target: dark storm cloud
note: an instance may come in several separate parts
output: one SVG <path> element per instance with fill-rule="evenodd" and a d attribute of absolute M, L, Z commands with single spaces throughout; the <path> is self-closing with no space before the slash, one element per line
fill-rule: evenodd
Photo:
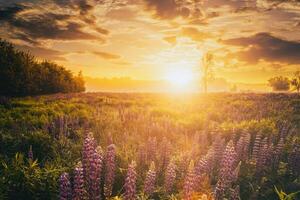
<path fill-rule="evenodd" d="M 259 33 L 250 37 L 244 37 L 226 40 L 222 42 L 225 43 L 223 44 L 245 47 L 245 50 L 244 50 L 228 55 L 229 59 L 234 57 L 240 60 L 248 62 L 250 64 L 255 64 L 261 59 L 271 62 L 275 61 L 290 64 L 300 64 L 300 42 L 296 41 L 291 41 L 279 38 L 274 36 L 269 33 Z"/>
<path fill-rule="evenodd" d="M 35 9 L 35 4 L 30 4 L 25 6 L 21 3 L 8 5 L 0 7 L 0 24 L 5 28 L 10 30 L 8 34 L 10 38 L 23 40 L 32 43 L 37 43 L 39 39 L 68 40 L 96 40 L 105 41 L 101 36 L 96 36 L 90 33 L 83 31 L 83 27 L 89 26 L 94 29 L 98 33 L 106 35 L 110 32 L 109 31 L 96 25 L 94 16 L 90 12 L 94 7 L 85 0 L 56 0 L 54 5 L 57 5 L 64 8 L 70 8 L 69 12 L 61 13 L 55 13 L 50 11 L 43 11 L 32 13 L 19 14 L 25 11 Z M 49 1 L 41 1 L 45 3 Z"/>

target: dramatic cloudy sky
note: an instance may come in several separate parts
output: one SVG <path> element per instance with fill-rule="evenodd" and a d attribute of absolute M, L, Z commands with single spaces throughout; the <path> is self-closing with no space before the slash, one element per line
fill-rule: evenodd
<path fill-rule="evenodd" d="M 234 82 L 260 83 L 275 75 L 290 75 L 300 67 L 300 0 L 294 0 L 43 0 L 0 0 L 0 36 L 16 44 L 22 49 L 28 50 L 38 57 L 53 60 L 76 72 L 80 70 L 87 76 L 96 77 L 131 77 L 135 79 L 163 79 L 165 75 L 175 70 L 183 68 L 192 71 L 195 75 L 199 75 L 200 61 L 205 52 L 212 52 L 214 59 L 214 72 L 216 76 Z"/>

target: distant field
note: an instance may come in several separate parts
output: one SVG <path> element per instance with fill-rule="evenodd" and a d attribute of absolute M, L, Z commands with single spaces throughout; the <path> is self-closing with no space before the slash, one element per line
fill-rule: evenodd
<path fill-rule="evenodd" d="M 229 94 L 225 93 L 215 94 L 140 94 L 118 93 L 86 93 L 84 94 L 66 94 L 12 99 L 4 98 L 0 99 L 0 187 L 0 199 L 72 199 L 102 199 L 111 197 L 118 199 L 237 199 L 246 200 L 250 199 L 269 200 L 279 199 L 274 187 L 289 194 L 300 190 L 300 94 Z"/>

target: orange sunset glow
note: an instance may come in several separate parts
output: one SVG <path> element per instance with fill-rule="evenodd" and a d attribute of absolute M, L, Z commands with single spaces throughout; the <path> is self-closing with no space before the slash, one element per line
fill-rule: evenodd
<path fill-rule="evenodd" d="M 275 76 L 283 76 L 292 77 L 293 73 L 300 68 L 300 22 L 300 6 L 297 1 L 253 0 L 238 1 L 230 0 L 86 0 L 74 0 L 70 1 L 58 0 L 29 1 L 17 0 L 7 1 L 1 0 L 0 21 L 1 27 L 0 36 L 16 44 L 19 49 L 29 51 L 40 59 L 49 59 L 65 67 L 75 73 L 82 71 L 86 81 L 87 91 L 100 91 L 104 90 L 125 91 L 167 91 L 171 88 L 175 90 L 198 91 L 202 89 L 203 65 L 203 59 L 207 53 L 211 52 L 213 56 L 211 70 L 213 74 L 213 79 L 209 80 L 208 89 L 212 91 L 227 91 L 235 84 L 239 90 L 270 91 L 267 83 L 269 79 Z M 156 86 L 159 81 L 162 87 Z"/>

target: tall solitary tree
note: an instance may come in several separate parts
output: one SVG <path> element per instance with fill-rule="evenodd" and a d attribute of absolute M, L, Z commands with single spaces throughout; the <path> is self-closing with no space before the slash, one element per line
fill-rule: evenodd
<path fill-rule="evenodd" d="M 212 70 L 213 54 L 211 52 L 207 52 L 205 56 L 203 57 L 202 64 L 202 71 L 203 75 L 202 78 L 203 86 L 203 90 L 206 94 L 207 93 L 208 83 L 209 79 L 212 78 L 213 74 L 212 76 Z"/>
<path fill-rule="evenodd" d="M 296 71 L 293 78 L 292 77 L 291 84 L 298 93 L 300 92 L 300 71 Z"/>

